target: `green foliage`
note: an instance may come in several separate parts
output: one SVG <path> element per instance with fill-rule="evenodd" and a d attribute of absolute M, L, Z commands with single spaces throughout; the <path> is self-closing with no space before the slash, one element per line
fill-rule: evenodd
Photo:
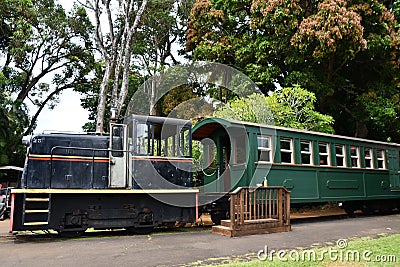
<path fill-rule="evenodd" d="M 334 121 L 331 116 L 322 114 L 316 111 L 314 105 L 316 101 L 315 94 L 301 88 L 297 84 L 296 86 L 284 88 L 275 92 L 270 96 L 265 96 L 258 94 L 254 94 L 246 98 L 232 100 L 225 105 L 220 107 L 214 112 L 214 116 L 242 121 L 253 122 L 263 124 L 274 124 L 278 126 L 329 133 L 334 133 L 332 125 Z"/>
<path fill-rule="evenodd" d="M 370 128 L 374 130 L 374 132 L 384 132 L 387 141 L 400 140 L 400 123 L 399 119 L 400 113 L 400 97 L 399 93 L 394 94 L 387 97 L 378 94 L 374 91 L 362 94 L 357 100 L 357 105 L 362 108 L 360 109 L 365 113 L 358 116 L 364 116 L 367 123 L 369 123 Z M 372 136 L 376 139 L 379 139 L 379 136 Z"/>
<path fill-rule="evenodd" d="M 316 98 L 315 94 L 301 88 L 297 84 L 293 87 L 288 87 L 275 92 L 268 98 L 268 102 L 274 115 L 276 124 L 281 126 L 299 129 L 310 130 L 328 133 L 334 133 L 332 125 L 334 120 L 331 116 L 322 114 L 315 110 L 315 106 Z"/>
<path fill-rule="evenodd" d="M 15 136 L 21 136 L 27 126 L 29 122 L 29 118 L 27 116 L 27 111 L 24 105 L 16 105 L 12 100 L 10 95 L 3 91 L 0 91 L 0 166 L 7 165 L 13 165 L 22 166 L 24 156 L 25 148 L 19 143 L 15 145 L 14 140 Z"/>
<path fill-rule="evenodd" d="M 251 122 L 263 124 L 273 124 L 273 115 L 270 108 L 268 98 L 261 94 L 253 94 L 245 98 L 236 98 L 217 108 L 213 115 L 217 117 L 225 118 L 234 120 Z"/>
<path fill-rule="evenodd" d="M 258 85 L 264 94 L 292 84 L 297 84 L 316 94 L 315 106 L 317 111 L 334 116 L 336 132 L 340 134 L 374 138 L 385 140 L 390 137 L 400 142 L 399 128 L 389 127 L 392 115 L 379 116 L 385 126 L 378 126 L 376 116 L 369 116 L 375 103 L 375 112 L 384 106 L 382 101 L 374 102 L 364 100 L 373 93 L 388 100 L 394 105 L 393 110 L 398 110 L 398 103 L 394 100 L 400 88 L 400 44 L 399 1 L 351 0 L 322 0 L 316 1 L 268 0 L 263 1 L 253 0 L 229 1 L 207 0 L 197 0 L 193 8 L 190 19 L 186 47 L 192 54 L 194 59 L 216 61 L 232 65 L 246 74 Z M 370 103 L 368 107 L 361 103 Z"/>
<path fill-rule="evenodd" d="M 57 96 L 62 90 L 75 87 L 79 84 L 87 83 L 86 77 L 91 71 L 93 59 L 91 48 L 91 43 L 86 41 L 92 27 L 83 8 L 75 7 L 69 15 L 55 0 L 0 0 L 0 59 L 0 92 L 2 100 L 0 104 L 2 129 L 0 134 L 2 150 L 0 164 L 12 164 L 22 166 L 23 164 L 24 148 L 20 145 L 22 136 L 31 133 L 36 124 L 36 120 L 44 106 L 54 106 L 57 102 Z M 28 116 L 27 101 L 31 102 L 37 109 L 35 114 L 31 117 Z"/>

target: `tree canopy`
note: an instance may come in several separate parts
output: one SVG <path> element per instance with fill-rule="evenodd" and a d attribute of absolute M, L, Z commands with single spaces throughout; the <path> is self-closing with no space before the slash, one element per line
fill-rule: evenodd
<path fill-rule="evenodd" d="M 168 0 L 164 1 L 152 0 L 126 0 L 117 2 L 93 0 L 81 0 L 81 5 L 94 14 L 93 24 L 96 30 L 89 36 L 95 44 L 101 55 L 96 66 L 96 76 L 93 80 L 93 84 L 77 89 L 90 97 L 83 99 L 83 106 L 91 111 L 90 120 L 96 120 L 96 123 L 92 122 L 86 124 L 85 129 L 98 132 L 106 131 L 110 108 L 117 108 L 117 114 L 119 119 L 123 118 L 126 108 L 131 96 L 144 81 L 167 68 L 179 64 L 180 60 L 176 58 L 178 51 L 172 51 L 183 43 L 188 14 L 192 5 L 192 0 Z M 151 108 L 148 112 L 153 115 L 162 110 L 162 103 L 150 103 Z M 157 85 L 153 84 L 148 90 L 155 90 Z M 105 20 L 110 27 L 104 27 Z"/>
<path fill-rule="evenodd" d="M 335 133 L 332 125 L 334 121 L 331 116 L 322 114 L 316 111 L 314 105 L 316 101 L 315 94 L 296 86 L 284 88 L 275 92 L 269 96 L 265 96 L 261 94 L 253 94 L 245 98 L 238 98 L 231 100 L 225 105 L 220 106 L 214 113 L 214 116 L 224 118 L 263 124 L 267 124 L 292 128 L 330 133 Z"/>
<path fill-rule="evenodd" d="M 1 113 L 0 121 L 10 127 L 2 128 L 1 138 L 7 140 L 7 149 L 0 152 L 2 158 L 12 158 L 20 143 L 22 136 L 30 133 L 34 129 L 37 118 L 44 106 L 53 104 L 59 92 L 66 89 L 72 88 L 87 81 L 86 76 L 91 70 L 92 55 L 90 49 L 91 43 L 86 42 L 88 33 L 91 28 L 84 9 L 76 7 L 68 15 L 63 8 L 53 0 L 0 0 L 0 94 L 2 99 L 0 103 Z M 37 110 L 35 114 L 30 118 L 26 105 L 30 102 Z"/>
<path fill-rule="evenodd" d="M 334 116 L 336 133 L 386 140 L 390 139 L 400 141 L 399 122 L 394 119 L 399 117 L 399 70 L 400 62 L 399 1 L 353 0 L 349 1 L 341 0 L 304 1 L 282 0 L 241 0 L 237 1 L 197 0 L 192 10 L 187 33 L 186 49 L 192 53 L 194 60 L 210 60 L 233 65 L 242 71 L 258 84 L 264 93 L 296 84 L 316 94 L 316 110 Z M 384 113 L 377 117 L 380 110 Z"/>

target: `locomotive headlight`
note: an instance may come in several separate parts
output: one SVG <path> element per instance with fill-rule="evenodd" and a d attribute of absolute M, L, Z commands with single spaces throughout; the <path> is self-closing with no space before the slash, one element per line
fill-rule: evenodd
<path fill-rule="evenodd" d="M 29 136 L 23 136 L 22 140 L 22 144 L 28 146 L 30 145 L 31 137 L 31 135 L 27 135 Z"/>
<path fill-rule="evenodd" d="M 118 109 L 114 107 L 113 106 L 110 110 L 111 114 L 110 119 L 112 120 L 116 120 L 117 118 L 117 113 Z"/>

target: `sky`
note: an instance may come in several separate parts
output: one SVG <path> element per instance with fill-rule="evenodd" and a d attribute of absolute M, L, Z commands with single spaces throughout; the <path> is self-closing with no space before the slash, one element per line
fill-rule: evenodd
<path fill-rule="evenodd" d="M 52 131 L 63 131 L 82 132 L 82 127 L 88 120 L 89 112 L 83 109 L 80 104 L 80 100 L 82 96 L 79 93 L 69 89 L 61 93 L 59 97 L 60 101 L 53 110 L 48 109 L 46 106 L 41 113 L 38 118 L 37 126 L 33 133 L 40 133 L 46 130 Z"/>
<path fill-rule="evenodd" d="M 34 133 L 40 133 L 44 131 L 44 130 L 63 131 L 82 132 L 82 127 L 88 120 L 89 112 L 83 109 L 80 105 L 80 100 L 82 97 L 79 93 L 69 89 L 63 92 L 59 95 L 60 103 L 52 110 L 44 108 L 38 118 L 36 130 L 35 128 Z M 74 1 L 68 0 L 59 0 L 58 2 L 67 10 L 71 9 Z M 31 115 L 32 117 L 37 109 L 30 107 L 31 111 Z"/>
<path fill-rule="evenodd" d="M 46 130 L 53 131 L 63 131 L 82 132 L 82 127 L 88 120 L 89 112 L 83 109 L 80 105 L 81 101 L 80 100 L 83 96 L 78 93 L 70 89 L 68 89 L 59 95 L 60 101 L 52 111 L 46 107 L 38 117 L 37 126 L 33 133 L 41 133 Z M 58 0 L 58 3 L 62 5 L 67 12 L 71 10 L 73 7 L 74 0 Z M 27 103 L 30 110 L 30 114 L 32 117 L 37 109 L 29 103 Z M 107 23 L 102 29 L 107 29 Z"/>

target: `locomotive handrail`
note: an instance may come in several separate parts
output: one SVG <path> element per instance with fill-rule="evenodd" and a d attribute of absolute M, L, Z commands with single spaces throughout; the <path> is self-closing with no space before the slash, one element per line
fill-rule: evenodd
<path fill-rule="evenodd" d="M 202 168 L 201 170 L 204 175 L 208 177 L 212 177 L 213 176 L 217 173 L 217 177 L 221 176 L 220 175 L 219 166 L 215 167 L 209 167 L 204 169 Z M 213 170 L 213 173 L 211 174 L 207 174 L 205 171 L 206 169 Z"/>
<path fill-rule="evenodd" d="M 53 168 L 53 161 L 54 151 L 58 149 L 65 149 L 76 150 L 91 151 L 91 165 L 92 170 L 90 180 L 90 184 L 91 188 L 93 188 L 94 178 L 94 170 L 95 152 L 101 152 L 99 151 L 108 152 L 123 152 L 121 153 L 131 152 L 128 150 L 118 150 L 107 148 L 102 148 L 104 149 L 98 148 L 89 148 L 81 147 L 61 146 L 55 146 L 51 148 L 50 157 L 50 176 L 49 187 L 52 188 Z M 109 155 L 105 156 L 108 157 L 108 156 Z"/>
<path fill-rule="evenodd" d="M 251 186 L 249 187 L 239 187 L 234 190 L 235 191 L 230 192 L 230 195 L 235 194 L 236 194 L 242 190 L 244 189 L 255 190 L 259 188 L 265 188 L 274 189 L 281 188 L 285 191 L 289 193 L 291 192 L 285 187 L 281 186 L 266 186 L 268 187 L 260 186 Z"/>
<path fill-rule="evenodd" d="M 115 151 L 120 152 L 130 152 L 130 150 L 119 150 L 107 148 L 102 149 L 96 148 L 91 148 L 79 147 L 61 146 L 55 146 L 51 148 L 51 153 L 56 149 L 70 149 L 83 150 L 100 151 L 106 151 L 111 152 Z"/>
<path fill-rule="evenodd" d="M 232 228 L 236 229 L 247 222 L 260 222 L 267 221 L 276 222 L 282 226 L 290 226 L 290 192 L 285 187 L 277 186 L 273 186 L 265 187 L 261 186 L 259 187 L 239 187 L 234 191 L 230 193 L 230 219 Z"/>

